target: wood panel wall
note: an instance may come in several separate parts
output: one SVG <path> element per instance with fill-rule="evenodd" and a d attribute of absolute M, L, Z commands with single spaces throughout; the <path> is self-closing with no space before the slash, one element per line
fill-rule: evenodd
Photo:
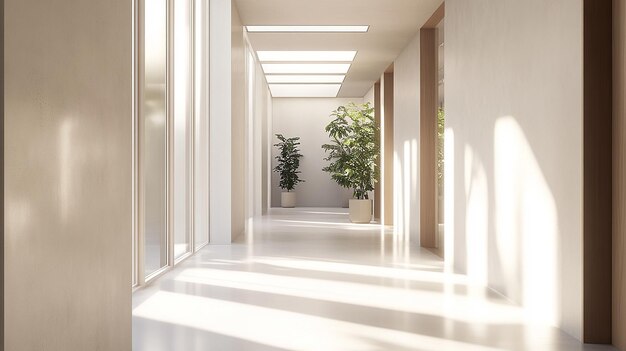
<path fill-rule="evenodd" d="M 380 174 L 379 177 L 379 182 L 375 184 L 374 195 L 374 220 L 380 220 L 382 213 L 381 204 L 382 204 L 381 197 L 382 193 L 381 189 L 382 185 Z M 380 130 L 381 126 L 381 89 L 380 82 L 376 82 L 374 86 L 374 97 L 375 119 L 376 123 Z M 381 171 L 381 160 L 382 156 L 379 151 L 379 155 L 376 161 L 376 166 L 379 171 Z M 382 136 L 378 135 L 378 141 L 380 146 L 381 137 Z"/>
<path fill-rule="evenodd" d="M 437 31 L 433 28 L 422 28 L 420 32 L 420 205 L 420 241 L 422 247 L 435 248 L 437 243 L 437 206 L 436 153 L 437 119 L 437 106 L 438 102 L 437 95 Z"/>
<path fill-rule="evenodd" d="M 613 0 L 613 7 L 613 89 L 613 210 L 613 264 L 612 305 L 613 309 L 612 318 L 612 340 L 614 345 L 621 350 L 626 350 L 626 101 L 626 91 L 625 87 L 626 75 L 626 0 Z"/>
<path fill-rule="evenodd" d="M 420 30 L 420 242 L 422 247 L 431 248 L 436 248 L 438 231 L 437 216 L 437 133 L 438 87 L 438 65 L 437 32 L 436 27 L 445 17 L 445 3 L 442 3 Z"/>
<path fill-rule="evenodd" d="M 612 279 L 612 136 L 612 0 L 584 0 L 584 92 L 583 125 L 584 129 L 583 210 L 583 270 L 584 274 L 583 291 L 584 300 L 583 313 L 583 340 L 587 343 L 611 343 Z"/>
<path fill-rule="evenodd" d="M 0 182 L 0 196 L 2 200 L 0 211 L 0 351 L 4 350 L 4 0 L 0 0 L 0 84 L 1 89 L 0 98 Z"/>

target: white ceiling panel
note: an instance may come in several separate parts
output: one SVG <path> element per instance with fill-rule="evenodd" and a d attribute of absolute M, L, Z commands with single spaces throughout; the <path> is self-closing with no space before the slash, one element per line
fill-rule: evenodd
<path fill-rule="evenodd" d="M 268 26 L 262 26 L 248 25 L 246 28 L 248 32 L 303 32 L 307 33 L 342 32 L 367 32 L 370 26 L 364 25 L 311 25 L 304 26 L 292 25 Z"/>
<path fill-rule="evenodd" d="M 269 86 L 272 96 L 276 98 L 281 97 L 336 97 L 341 88 L 341 84 L 269 84 Z"/>
<path fill-rule="evenodd" d="M 243 24 L 259 26 L 302 26 L 345 25 L 358 26 L 369 25 L 369 31 L 362 33 L 312 32 L 247 32 L 254 51 L 358 51 L 341 89 L 339 97 L 363 97 L 381 75 L 400 54 L 410 41 L 418 34 L 419 30 L 438 7 L 442 4 L 443 0 L 261 0 L 235 0 Z"/>
<path fill-rule="evenodd" d="M 274 83 L 338 83 L 342 83 L 346 75 L 267 75 L 266 77 L 267 83 L 271 84 Z"/>
<path fill-rule="evenodd" d="M 262 64 L 263 71 L 267 74 L 344 74 L 348 72 L 350 68 L 350 64 L 290 64 Z"/>
<path fill-rule="evenodd" d="M 357 53 L 356 51 L 257 51 L 258 59 L 262 62 L 352 62 L 354 59 Z"/>

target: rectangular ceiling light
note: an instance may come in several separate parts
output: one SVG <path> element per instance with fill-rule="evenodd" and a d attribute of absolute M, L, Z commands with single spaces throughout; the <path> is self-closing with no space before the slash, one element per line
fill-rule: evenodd
<path fill-rule="evenodd" d="M 266 74 L 346 74 L 350 68 L 350 64 L 262 64 L 263 70 Z"/>
<path fill-rule="evenodd" d="M 345 75 L 267 75 L 266 77 L 267 83 L 271 84 L 274 83 L 337 83 L 341 83 L 345 80 Z"/>
<path fill-rule="evenodd" d="M 282 25 L 280 26 L 246 26 L 247 32 L 305 32 L 316 33 L 333 32 L 356 33 L 363 33 L 368 31 L 370 25 L 297 25 L 299 26 L 291 25 Z"/>
<path fill-rule="evenodd" d="M 261 62 L 313 62 L 317 61 L 330 62 L 352 62 L 356 55 L 357 51 L 258 51 L 257 53 L 258 57 Z"/>
<path fill-rule="evenodd" d="M 276 98 L 283 97 L 336 97 L 341 87 L 341 84 L 269 84 L 269 86 L 272 96 Z"/>

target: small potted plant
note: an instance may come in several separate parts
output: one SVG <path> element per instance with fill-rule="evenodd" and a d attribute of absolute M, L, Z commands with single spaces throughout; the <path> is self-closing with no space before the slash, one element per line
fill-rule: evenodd
<path fill-rule="evenodd" d="M 340 186 L 353 189 L 353 198 L 349 202 L 350 220 L 354 223 L 369 223 L 372 218 L 372 204 L 368 193 L 374 190 L 374 186 L 378 179 L 379 172 L 376 162 L 380 152 L 380 148 L 378 139 L 379 129 L 374 117 L 374 110 L 369 103 L 358 105 L 351 103 L 346 106 L 341 106 L 331 114 L 332 120 L 325 129 L 332 141 L 328 144 L 321 146 L 329 156 L 324 159 L 331 162 L 323 171 L 328 172 L 333 180 L 337 182 Z"/>
<path fill-rule="evenodd" d="M 282 134 L 276 134 L 276 137 L 281 141 L 278 143 L 273 145 L 279 149 L 279 155 L 275 157 L 279 164 L 274 169 L 280 176 L 280 181 L 279 186 L 284 190 L 281 195 L 281 206 L 284 208 L 293 208 L 296 204 L 296 194 L 293 190 L 297 184 L 305 181 L 299 178 L 300 171 L 299 170 L 300 160 L 303 156 L 300 152 L 299 148 L 300 142 L 300 137 L 285 138 Z"/>

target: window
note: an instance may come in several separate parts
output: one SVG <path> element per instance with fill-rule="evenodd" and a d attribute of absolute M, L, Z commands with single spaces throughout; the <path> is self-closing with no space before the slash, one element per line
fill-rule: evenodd
<path fill-rule="evenodd" d="M 136 89 L 135 104 L 135 209 L 135 228 L 133 242 L 133 286 L 137 287 L 158 276 L 195 251 L 207 244 L 209 239 L 209 155 L 208 144 L 209 118 L 208 2 L 200 0 L 137 0 L 135 59 L 136 63 L 135 82 Z"/>

